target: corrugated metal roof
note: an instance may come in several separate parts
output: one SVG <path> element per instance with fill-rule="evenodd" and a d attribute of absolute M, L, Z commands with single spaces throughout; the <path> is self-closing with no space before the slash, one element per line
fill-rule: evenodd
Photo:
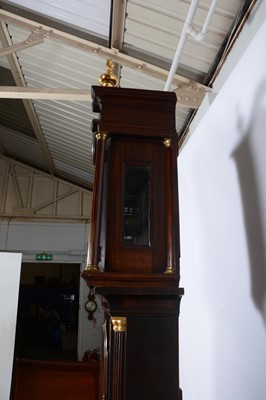
<path fill-rule="evenodd" d="M 12 70 L 13 74 L 23 73 L 25 84 L 29 87 L 56 89 L 60 88 L 87 89 L 98 84 L 98 78 L 105 70 L 106 57 L 102 55 L 111 53 L 115 61 L 116 54 L 123 53 L 120 83 L 121 87 L 126 87 L 155 90 L 163 90 L 167 74 L 173 58 L 190 4 L 190 0 L 148 0 L 127 0 L 126 14 L 119 19 L 114 19 L 113 23 L 121 25 L 117 32 L 124 32 L 123 37 L 117 38 L 110 36 L 110 0 L 104 0 L 97 3 L 86 0 L 73 2 L 69 0 L 53 2 L 49 0 L 36 1 L 32 0 L 18 0 L 14 2 L 0 0 L 0 7 L 17 12 L 11 20 L 6 16 L 0 16 L 7 24 L 7 40 L 15 45 L 26 40 L 34 27 L 43 27 L 43 23 L 37 22 L 32 24 L 20 17 L 16 18 L 20 13 L 24 19 L 27 14 L 36 21 L 40 21 L 40 15 L 35 16 L 34 10 L 53 19 L 48 27 L 52 33 L 55 26 L 54 19 L 63 21 L 67 25 L 76 26 L 76 33 L 87 31 L 95 34 L 95 50 L 90 50 L 91 43 L 83 36 L 77 47 L 63 29 L 62 38 L 45 36 L 44 42 L 15 53 L 19 64 L 19 71 L 14 70 L 14 65 L 10 67 L 7 57 L 0 57 L 0 66 Z M 91 101 L 56 100 L 32 100 L 34 115 L 29 117 L 33 124 L 35 134 L 28 138 L 23 131 L 20 116 L 16 113 L 2 110 L 2 118 L 0 110 L 0 146 L 7 155 L 15 157 L 31 165 L 88 188 L 92 187 L 94 169 L 91 156 L 91 146 L 92 140 L 91 125 L 92 119 L 98 117 L 91 111 Z M 249 5 L 252 0 L 234 0 L 219 0 L 210 24 L 210 28 L 205 41 L 198 42 L 188 36 L 183 50 L 177 72 L 195 85 L 203 83 L 218 54 L 221 50 L 233 24 L 238 18 L 238 10 Z M 178 133 L 183 132 L 193 109 L 178 103 L 176 114 L 176 128 Z M 212 0 L 201 0 L 192 25 L 197 29 L 201 30 Z M 105 38 L 106 47 L 99 46 L 97 35 Z M 12 126 L 6 127 L 3 120 L 7 117 L 12 118 Z M 123 43 L 118 51 L 108 47 L 108 43 L 115 47 L 119 43 Z M 6 35 L 4 26 L 0 25 L 0 36 Z M 31 10 L 21 9 L 13 4 L 23 5 Z M 165 74 L 156 73 L 159 66 Z M 144 68 L 149 63 L 149 74 Z M 36 129 L 36 120 L 39 125 Z"/>
<path fill-rule="evenodd" d="M 47 166 L 43 158 L 40 146 L 36 139 L 31 138 L 9 129 L 1 126 L 0 133 L 0 141 L 6 155 L 14 158 L 31 166 L 35 166 L 40 169 L 48 172 Z"/>
<path fill-rule="evenodd" d="M 38 101 L 34 100 L 33 104 L 44 135 L 48 148 L 60 175 L 72 181 L 78 181 L 84 185 L 88 182 L 92 182 L 94 171 L 91 158 L 91 120 L 96 116 L 92 113 L 90 102 L 66 101 Z M 97 84 L 98 72 L 104 65 L 103 60 L 95 55 L 91 55 L 69 46 L 63 45 L 59 42 L 45 41 L 44 43 L 19 53 L 19 61 L 23 68 L 23 74 L 28 85 L 35 87 L 90 88 L 92 84 Z M 15 44 L 22 41 L 27 37 L 28 31 L 9 24 L 9 31 Z"/>
<path fill-rule="evenodd" d="M 124 42 L 128 49 L 131 46 L 144 52 L 151 53 L 165 59 L 164 62 L 172 62 L 189 8 L 191 1 L 178 1 L 166 0 L 162 2 L 159 0 L 146 1 L 140 0 L 129 0 L 127 7 L 127 14 L 125 26 L 125 33 Z M 196 71 L 196 76 L 203 76 L 207 73 L 221 46 L 229 29 L 233 22 L 236 14 L 243 2 L 242 0 L 219 2 L 212 17 L 207 36 L 205 40 L 201 42 L 195 41 L 192 37 L 188 36 L 181 56 L 180 63 L 181 70 Z M 199 32 L 202 28 L 212 0 L 208 1 L 200 1 L 194 18 L 193 25 Z"/>
<path fill-rule="evenodd" d="M 49 0 L 14 0 L 9 3 L 16 4 L 45 15 L 67 23 L 86 30 L 92 32 L 108 37 L 109 32 L 111 1 L 109 0 L 103 0 L 96 2 L 92 0 L 75 0 L 74 5 L 72 0 L 55 0 L 57 1 Z"/>
<path fill-rule="evenodd" d="M 0 114 L 1 124 L 6 127 L 13 130 L 18 131 L 22 134 L 36 138 L 29 119 L 25 113 L 25 109 L 23 105 L 22 101 L 15 99 L 8 99 L 0 98 Z M 10 70 L 0 66 L 0 86 L 15 86 L 15 82 Z M 16 116 L 16 118 L 13 117 Z"/>

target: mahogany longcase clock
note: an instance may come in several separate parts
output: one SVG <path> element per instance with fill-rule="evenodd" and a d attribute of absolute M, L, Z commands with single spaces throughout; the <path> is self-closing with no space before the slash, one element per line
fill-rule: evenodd
<path fill-rule="evenodd" d="M 93 121 L 94 143 L 95 174 L 89 243 L 88 264 L 82 274 L 88 285 L 93 288 L 107 300 L 105 304 L 106 320 L 104 326 L 100 388 L 100 399 L 117 400 L 181 400 L 182 393 L 179 387 L 178 346 L 178 321 L 180 301 L 183 291 L 179 286 L 179 226 L 177 160 L 177 136 L 175 128 L 175 113 L 176 97 L 174 93 L 143 90 L 99 87 L 93 86 L 92 90 L 93 106 L 95 112 L 99 113 L 99 118 Z"/>

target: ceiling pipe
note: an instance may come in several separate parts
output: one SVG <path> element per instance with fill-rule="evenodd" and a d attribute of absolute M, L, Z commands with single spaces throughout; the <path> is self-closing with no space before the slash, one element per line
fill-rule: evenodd
<path fill-rule="evenodd" d="M 193 28 L 192 24 L 197 8 L 198 8 L 199 0 L 192 0 L 181 34 L 180 38 L 175 54 L 168 76 L 164 89 L 164 91 L 169 91 L 175 74 L 177 69 L 187 36 L 187 35 L 191 35 L 195 40 L 199 41 L 203 41 L 208 33 L 208 29 L 212 15 L 213 15 L 218 0 L 213 0 L 211 4 L 210 8 L 202 29 L 199 33 L 195 28 Z"/>
<path fill-rule="evenodd" d="M 209 26 L 212 16 L 214 13 L 218 0 L 213 0 L 211 4 L 206 18 L 202 29 L 199 33 L 193 26 L 191 26 L 189 27 L 187 33 L 193 37 L 196 41 L 203 41 L 207 35 Z"/>

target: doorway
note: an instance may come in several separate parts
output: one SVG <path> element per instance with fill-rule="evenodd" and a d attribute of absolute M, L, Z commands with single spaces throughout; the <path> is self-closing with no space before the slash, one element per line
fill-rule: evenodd
<path fill-rule="evenodd" d="M 79 298 L 80 264 L 60 263 L 30 263 L 22 262 L 19 294 L 15 350 L 15 357 L 32 359 L 33 360 L 77 360 L 78 322 Z"/>

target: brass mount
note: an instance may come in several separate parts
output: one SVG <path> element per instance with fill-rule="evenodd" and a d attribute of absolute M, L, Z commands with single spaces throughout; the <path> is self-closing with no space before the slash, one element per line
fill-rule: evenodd
<path fill-rule="evenodd" d="M 118 82 L 117 76 L 112 73 L 112 72 L 114 65 L 113 61 L 110 59 L 108 59 L 106 63 L 107 70 L 105 74 L 104 72 L 99 78 L 99 82 L 101 86 L 108 87 L 115 87 L 117 84 L 117 80 Z"/>

